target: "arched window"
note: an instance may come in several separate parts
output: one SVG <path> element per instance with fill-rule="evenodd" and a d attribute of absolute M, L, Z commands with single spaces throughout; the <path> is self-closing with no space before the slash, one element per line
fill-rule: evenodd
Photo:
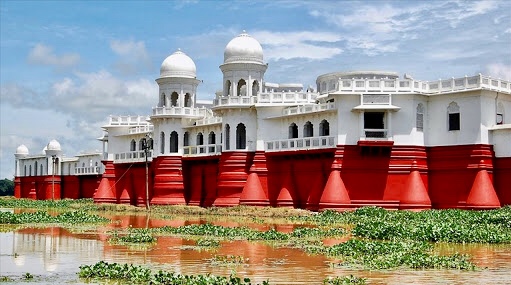
<path fill-rule="evenodd" d="M 189 146 L 189 132 L 185 132 L 183 136 L 183 145 L 185 146 Z"/>
<path fill-rule="evenodd" d="M 246 147 L 246 128 L 244 124 L 243 123 L 239 123 L 237 126 L 236 131 L 236 149 L 245 149 Z"/>
<path fill-rule="evenodd" d="M 71 175 L 72 174 L 71 171 L 71 164 L 68 164 L 68 174 Z"/>
<path fill-rule="evenodd" d="M 162 132 L 160 134 L 160 145 L 161 143 L 160 151 L 162 155 L 165 151 L 165 134 L 166 133 Z"/>
<path fill-rule="evenodd" d="M 320 136 L 328 136 L 330 135 L 329 128 L 329 122 L 326 120 L 322 120 L 320 123 L 319 128 Z"/>
<path fill-rule="evenodd" d="M 292 123 L 289 127 L 289 136 L 287 136 L 291 139 L 294 138 L 298 138 L 298 128 L 296 124 L 294 123 Z"/>
<path fill-rule="evenodd" d="M 424 107 L 422 103 L 420 103 L 417 105 L 416 112 L 416 130 L 419 131 L 423 131 L 424 117 Z"/>
<path fill-rule="evenodd" d="M 309 121 L 307 121 L 304 126 L 303 136 L 306 137 L 312 137 L 313 135 L 313 126 L 311 122 Z"/>
<path fill-rule="evenodd" d="M 504 107 L 502 103 L 503 102 L 499 102 L 497 106 L 496 123 L 498 125 L 504 124 Z"/>
<path fill-rule="evenodd" d="M 203 139 L 203 135 L 200 131 L 197 135 L 196 141 L 196 145 L 203 145 L 204 143 Z"/>
<path fill-rule="evenodd" d="M 215 144 L 216 142 L 216 136 L 214 132 L 212 131 L 211 131 L 208 136 L 208 144 Z"/>
<path fill-rule="evenodd" d="M 161 93 L 160 100 L 160 105 L 164 107 L 166 106 L 166 98 L 165 93 Z"/>
<path fill-rule="evenodd" d="M 231 90 L 232 86 L 231 81 L 227 80 L 225 83 L 225 94 L 229 95 L 227 96 L 231 95 Z"/>
<path fill-rule="evenodd" d="M 191 107 L 191 95 L 188 93 L 186 93 L 184 99 L 184 103 L 185 107 Z"/>
<path fill-rule="evenodd" d="M 170 153 L 177 153 L 178 151 L 178 135 L 176 131 L 173 131 L 170 135 Z"/>
<path fill-rule="evenodd" d="M 130 145 L 130 151 L 136 151 L 136 141 L 133 139 L 132 138 Z"/>
<path fill-rule="evenodd" d="M 225 127 L 225 149 L 228 150 L 230 149 L 230 128 L 229 124 L 226 124 Z"/>
<path fill-rule="evenodd" d="M 27 176 L 27 167 L 25 164 L 24 169 L 24 176 Z"/>
<path fill-rule="evenodd" d="M 34 162 L 34 176 L 37 176 L 37 162 L 38 161 Z"/>
<path fill-rule="evenodd" d="M 460 130 L 460 109 L 457 103 L 455 102 L 451 102 L 448 107 L 447 109 L 448 113 L 448 130 L 451 131 Z"/>
<path fill-rule="evenodd" d="M 143 143 L 144 139 L 145 138 L 141 138 L 139 141 L 139 146 L 138 150 L 141 150 L 139 151 L 143 150 L 144 146 L 144 141 Z"/>
<path fill-rule="evenodd" d="M 178 102 L 178 100 L 179 96 L 177 92 L 173 92 L 171 95 L 171 106 L 173 107 L 177 106 Z"/>
<path fill-rule="evenodd" d="M 256 96 L 259 90 L 259 84 L 257 80 L 254 80 L 253 84 L 252 85 L 252 96 Z"/>
<path fill-rule="evenodd" d="M 32 176 L 32 165 L 29 165 L 29 176 Z"/>
<path fill-rule="evenodd" d="M 216 136 L 214 132 L 212 131 L 211 131 L 208 136 L 208 144 L 213 145 L 209 147 L 209 152 L 212 153 L 210 152 L 215 152 L 215 148 L 214 144 L 216 144 Z"/>
<path fill-rule="evenodd" d="M 246 81 L 244 79 L 240 79 L 238 82 L 237 91 L 237 96 L 246 96 Z"/>
<path fill-rule="evenodd" d="M 43 175 L 43 164 L 40 164 L 40 175 Z"/>

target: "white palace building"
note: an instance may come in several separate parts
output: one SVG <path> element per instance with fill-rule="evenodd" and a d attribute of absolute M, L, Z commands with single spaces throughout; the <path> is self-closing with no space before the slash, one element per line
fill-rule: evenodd
<path fill-rule="evenodd" d="M 182 204 L 208 206 L 252 205 L 297 207 L 314 210 L 354 208 L 369 205 L 398 209 L 456 208 L 487 209 L 511 204 L 511 82 L 482 75 L 468 76 L 435 81 L 421 81 L 386 71 L 342 71 L 318 75 L 316 91 L 301 84 L 281 84 L 266 82 L 265 75 L 268 65 L 264 62 L 262 46 L 244 31 L 226 45 L 220 70 L 223 74 L 222 89 L 212 103 L 196 99 L 200 81 L 196 76 L 196 66 L 191 58 L 179 50 L 167 57 L 161 64 L 158 94 L 154 94 L 155 107 L 148 116 L 111 116 L 104 128 L 103 153 L 85 154 L 70 158 L 62 156 L 60 144 L 54 140 L 48 144 L 43 154 L 31 155 L 23 144 L 16 150 L 15 196 L 35 199 L 92 198 L 97 202 L 126 203 L 144 206 L 146 202 L 153 204 Z"/>

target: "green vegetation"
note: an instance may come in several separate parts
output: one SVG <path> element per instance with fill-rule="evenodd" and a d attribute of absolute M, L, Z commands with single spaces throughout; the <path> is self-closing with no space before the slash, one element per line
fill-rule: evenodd
<path fill-rule="evenodd" d="M 149 229 L 138 228 L 136 229 L 132 228 L 128 228 L 128 231 L 126 235 L 119 236 L 117 231 L 114 231 L 113 236 L 109 240 L 110 243 L 117 244 L 129 244 L 133 243 L 137 244 L 144 243 L 155 243 L 157 240 L 153 235 Z"/>
<path fill-rule="evenodd" d="M 233 275 L 226 277 L 209 275 L 182 275 L 171 272 L 159 271 L 153 274 L 150 269 L 140 266 L 129 264 L 108 263 L 101 261 L 93 265 L 84 265 L 80 266 L 79 277 L 88 280 L 93 279 L 104 279 L 133 284 L 141 284 L 192 285 L 205 285 L 209 284 L 222 285 L 234 285 L 251 284 L 250 279 L 246 278 L 242 279 Z M 262 285 L 270 285 L 266 280 Z"/>
<path fill-rule="evenodd" d="M 13 196 L 14 194 L 14 183 L 13 181 L 6 178 L 2 180 L 0 180 L 0 196 Z"/>
<path fill-rule="evenodd" d="M 326 211 L 313 216 L 293 218 L 297 220 L 306 221 L 320 225 L 349 225 L 353 227 L 352 236 L 382 240 L 406 240 L 436 242 L 471 243 L 511 243 L 511 207 L 507 206 L 499 209 L 486 211 L 472 211 L 455 209 L 445 210 L 431 210 L 418 212 L 404 211 L 389 211 L 376 207 L 367 207 L 358 209 L 352 212 L 340 212 Z"/>
<path fill-rule="evenodd" d="M 243 256 L 231 255 L 215 255 L 213 258 L 209 259 L 212 265 L 222 266 L 231 265 L 240 265 L 245 264 L 248 260 L 249 259 L 245 259 Z"/>
<path fill-rule="evenodd" d="M 351 275 L 347 276 L 330 278 L 326 278 L 323 280 L 323 284 L 326 285 L 362 285 L 366 284 L 366 279 L 358 277 Z"/>
<path fill-rule="evenodd" d="M 86 213 L 82 211 L 78 211 L 66 212 L 53 216 L 44 211 L 39 211 L 35 212 L 29 212 L 21 213 L 17 214 L 9 212 L 0 212 L 0 224 L 10 224 L 14 225 L 19 224 L 70 224 L 74 225 L 79 224 L 91 224 L 104 223 L 109 222 L 109 219 L 96 215 Z"/>

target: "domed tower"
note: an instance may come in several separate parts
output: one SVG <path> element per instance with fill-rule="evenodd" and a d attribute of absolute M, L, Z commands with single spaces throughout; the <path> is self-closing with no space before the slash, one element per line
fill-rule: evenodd
<path fill-rule="evenodd" d="M 200 81 L 196 79 L 196 66 L 192 59 L 179 49 L 178 50 L 166 58 L 163 62 L 160 69 L 160 77 L 156 81 L 159 86 L 159 98 L 158 107 L 194 107 L 196 99 L 196 93 L 197 87 Z"/>
<path fill-rule="evenodd" d="M 223 96 L 256 96 L 261 89 L 264 76 L 267 66 L 263 61 L 263 50 L 259 42 L 244 31 L 230 41 L 225 48 L 224 53 L 224 62 L 220 67 L 223 74 Z"/>
<path fill-rule="evenodd" d="M 187 144 L 185 140 L 186 134 L 184 127 L 191 125 L 197 119 L 203 118 L 205 114 L 205 109 L 196 107 L 196 91 L 200 81 L 196 77 L 196 66 L 192 59 L 179 49 L 163 61 L 160 70 L 160 77 L 155 80 L 159 86 L 159 99 L 157 107 L 153 108 L 153 113 L 150 120 L 153 125 L 153 138 L 152 167 L 154 171 L 154 183 L 151 204 L 186 204 L 184 192 L 184 183 L 182 173 L 182 163 L 181 159 L 184 152 L 183 147 Z"/>

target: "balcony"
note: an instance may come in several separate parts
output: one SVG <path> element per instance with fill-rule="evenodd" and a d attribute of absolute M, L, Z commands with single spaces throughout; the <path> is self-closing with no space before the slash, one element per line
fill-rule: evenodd
<path fill-rule="evenodd" d="M 110 116 L 108 125 L 105 127 L 116 126 L 133 126 L 146 125 L 150 125 L 149 121 L 148 123 L 149 117 L 145 116 Z"/>
<path fill-rule="evenodd" d="M 135 151 L 119 153 L 115 153 L 114 158 L 114 163 L 128 163 L 141 162 L 145 162 L 145 151 L 141 150 L 143 151 Z M 148 160 L 148 161 L 152 161 L 152 151 L 149 151 Z"/>
<path fill-rule="evenodd" d="M 132 127 L 128 130 L 128 134 L 130 135 L 135 134 L 140 134 L 149 133 L 153 131 L 153 126 L 151 125 L 141 125 L 143 126 L 138 126 Z"/>
<path fill-rule="evenodd" d="M 266 93 L 259 93 L 257 96 L 257 103 L 262 104 L 303 104 L 314 103 L 318 94 L 309 92 L 268 92 Z"/>
<path fill-rule="evenodd" d="M 185 128 L 191 128 L 199 126 L 214 125 L 223 123 L 222 122 L 222 117 L 218 117 L 214 116 L 216 117 L 211 117 L 200 119 L 196 121 L 193 122 L 193 125 L 185 126 Z"/>
<path fill-rule="evenodd" d="M 179 107 L 178 107 L 153 107 L 152 112 L 152 116 L 155 117 L 180 116 L 195 117 L 204 117 L 206 114 L 206 109 L 204 108 Z"/>
<path fill-rule="evenodd" d="M 313 149 L 336 148 L 336 137 L 332 136 L 319 136 L 321 137 L 316 137 L 298 138 L 268 141 L 265 144 L 267 152 L 284 151 L 304 150 L 309 149 Z"/>
<path fill-rule="evenodd" d="M 206 144 L 208 145 L 188 146 L 183 147 L 183 152 L 184 156 L 206 156 L 217 155 L 221 154 L 222 150 L 222 145 L 220 144 Z"/>
<path fill-rule="evenodd" d="M 97 175 L 101 174 L 101 167 L 99 166 L 94 166 L 92 167 L 75 167 L 75 175 Z"/>
<path fill-rule="evenodd" d="M 311 113 L 320 112 L 324 111 L 335 110 L 335 103 L 333 102 L 329 102 L 327 103 L 317 104 L 311 105 L 307 105 L 297 106 L 285 108 L 282 112 L 284 116 L 298 115 Z"/>
<path fill-rule="evenodd" d="M 216 99 L 214 99 L 213 103 L 214 107 L 235 106 L 249 106 L 254 105 L 257 101 L 257 97 L 253 96 L 229 96 L 225 97 L 219 97 Z"/>

